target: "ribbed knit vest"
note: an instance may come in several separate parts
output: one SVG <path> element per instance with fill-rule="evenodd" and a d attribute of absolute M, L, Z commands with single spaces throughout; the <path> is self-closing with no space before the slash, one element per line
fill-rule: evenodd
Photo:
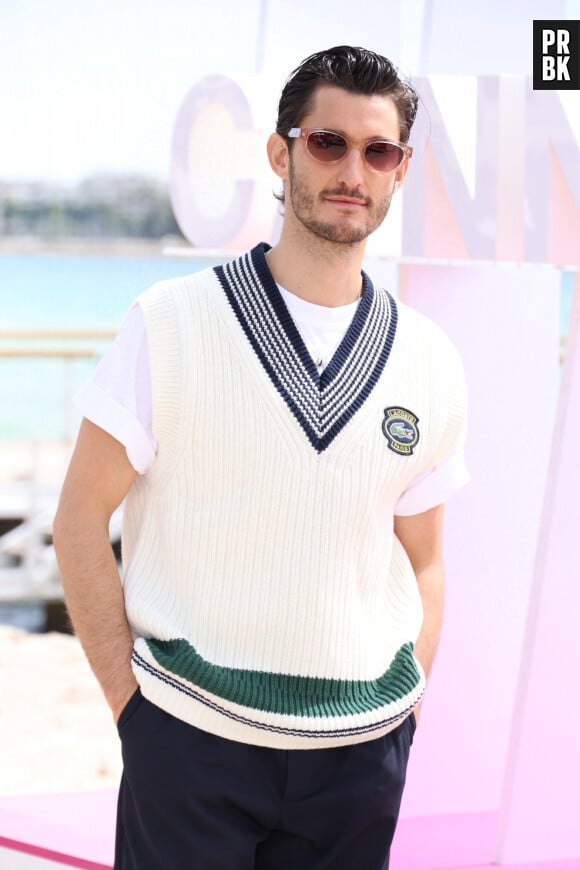
<path fill-rule="evenodd" d="M 154 430 L 159 450 L 151 470 L 136 481 L 126 502 L 123 533 L 124 591 L 128 618 L 136 639 L 132 664 L 144 696 L 180 719 L 228 739 L 277 748 L 318 748 L 364 741 L 387 733 L 411 712 L 424 691 L 424 676 L 412 653 L 422 620 L 421 601 L 410 561 L 393 532 L 393 507 L 415 476 L 433 467 L 453 449 L 466 412 L 463 371 L 453 346 L 439 328 L 363 278 L 363 294 L 351 326 L 328 367 L 319 375 L 272 279 L 261 246 L 225 266 L 156 285 L 139 299 L 146 321 L 151 366 Z"/>

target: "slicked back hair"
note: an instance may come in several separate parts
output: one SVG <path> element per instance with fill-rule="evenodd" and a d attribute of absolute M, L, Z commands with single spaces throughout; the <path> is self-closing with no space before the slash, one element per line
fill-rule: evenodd
<path fill-rule="evenodd" d="M 285 137 L 290 129 L 301 125 L 302 120 L 310 110 L 316 88 L 323 84 L 336 86 L 352 93 L 389 96 L 394 102 L 398 112 L 400 128 L 400 141 L 407 143 L 416 114 L 419 96 L 410 83 L 400 75 L 395 66 L 385 57 L 362 47 L 338 46 L 310 55 L 291 74 L 286 81 L 279 102 L 276 132 Z"/>

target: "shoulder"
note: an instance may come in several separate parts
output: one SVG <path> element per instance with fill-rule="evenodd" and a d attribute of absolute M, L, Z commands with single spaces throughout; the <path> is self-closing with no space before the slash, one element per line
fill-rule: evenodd
<path fill-rule="evenodd" d="M 452 344 L 449 337 L 443 328 L 428 316 L 411 307 L 399 299 L 395 299 L 398 316 L 398 325 L 411 335 L 427 338 L 434 343 L 442 345 Z"/>
<path fill-rule="evenodd" d="M 397 332 L 396 336 L 401 344 L 405 345 L 423 355 L 428 353 L 433 361 L 437 358 L 441 359 L 441 364 L 447 363 L 462 370 L 463 364 L 458 349 L 445 330 L 438 324 L 427 316 L 396 298 L 397 316 Z"/>
<path fill-rule="evenodd" d="M 135 300 L 135 304 L 141 308 L 146 317 L 169 308 L 178 308 L 185 302 L 206 288 L 210 289 L 218 283 L 214 267 L 210 267 L 199 272 L 193 273 L 187 275 L 158 282 L 146 290 Z"/>

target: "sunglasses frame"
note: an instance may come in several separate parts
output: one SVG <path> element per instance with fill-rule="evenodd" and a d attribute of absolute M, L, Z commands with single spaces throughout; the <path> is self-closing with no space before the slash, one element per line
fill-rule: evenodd
<path fill-rule="evenodd" d="M 354 140 L 341 132 L 324 128 L 308 128 L 292 127 L 287 134 L 287 138 L 304 139 L 308 154 L 319 163 L 330 165 L 336 164 L 345 159 L 350 150 L 354 148 L 360 151 L 366 165 L 373 171 L 385 174 L 397 171 L 406 159 L 410 159 L 414 149 L 405 143 L 400 142 L 383 137 L 373 137 L 363 140 Z M 326 133 L 341 137 L 345 142 L 347 150 L 341 157 L 330 160 L 322 160 L 314 155 L 308 147 L 308 138 L 315 133 Z M 396 146 L 400 149 L 402 155 L 398 164 L 393 169 L 379 169 L 371 164 L 366 154 L 368 146 L 378 142 Z"/>

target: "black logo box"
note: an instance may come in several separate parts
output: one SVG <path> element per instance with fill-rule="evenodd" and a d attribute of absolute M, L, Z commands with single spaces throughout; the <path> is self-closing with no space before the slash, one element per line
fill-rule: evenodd
<path fill-rule="evenodd" d="M 555 21 L 541 20 L 533 20 L 533 89 L 538 90 L 580 90 L 580 20 L 559 20 Z M 553 61 L 545 62 L 543 57 L 551 57 Z M 548 38 L 544 41 L 544 33 L 549 31 Z M 546 62 L 550 68 L 547 72 L 545 67 Z M 561 49 L 567 49 L 569 54 L 564 53 Z M 569 80 L 566 76 L 565 71 L 569 76 Z"/>

